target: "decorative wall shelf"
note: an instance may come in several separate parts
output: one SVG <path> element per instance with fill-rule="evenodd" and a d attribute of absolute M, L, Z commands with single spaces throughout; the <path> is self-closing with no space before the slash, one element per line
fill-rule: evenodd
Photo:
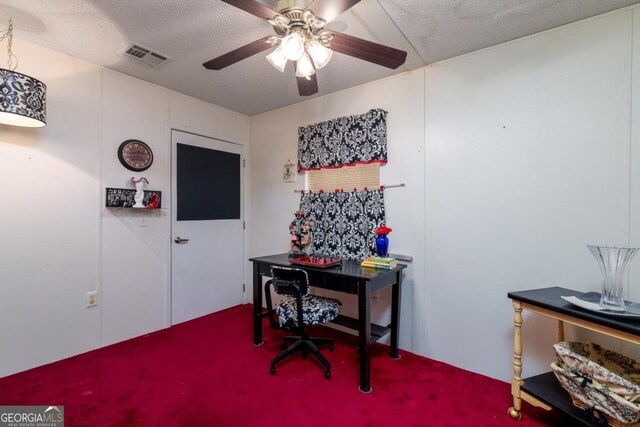
<path fill-rule="evenodd" d="M 106 188 L 106 207 L 132 208 L 135 202 L 134 197 L 137 190 L 134 189 Z M 144 196 L 143 203 L 145 206 L 149 203 L 152 196 L 157 194 L 160 198 L 160 202 L 157 207 L 152 209 L 161 209 L 162 200 L 161 191 L 156 191 L 144 190 Z"/>

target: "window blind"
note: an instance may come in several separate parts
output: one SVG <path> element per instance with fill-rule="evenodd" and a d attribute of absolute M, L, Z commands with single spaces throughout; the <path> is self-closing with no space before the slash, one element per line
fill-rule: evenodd
<path fill-rule="evenodd" d="M 306 189 L 315 192 L 322 190 L 327 191 L 333 191 L 340 189 L 347 191 L 351 191 L 355 188 L 361 190 L 365 188 L 372 189 L 377 189 L 380 185 L 380 164 L 375 163 L 363 164 L 341 168 L 314 170 L 307 172 L 307 182 Z"/>

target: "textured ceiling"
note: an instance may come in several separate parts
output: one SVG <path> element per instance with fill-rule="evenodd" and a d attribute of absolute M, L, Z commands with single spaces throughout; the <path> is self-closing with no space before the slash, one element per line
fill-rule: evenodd
<path fill-rule="evenodd" d="M 206 70 L 201 63 L 273 33 L 272 27 L 265 21 L 218 0 L 0 0 L 0 28 L 12 17 L 16 37 L 143 79 L 244 114 L 253 115 L 308 99 L 299 96 L 292 68 L 288 66 L 284 73 L 277 72 L 265 59 L 266 51 L 218 71 Z M 398 69 L 392 70 L 337 53 L 326 67 L 318 71 L 319 96 L 409 70 L 438 61 L 640 2 L 640 0 L 363 0 L 328 25 L 335 30 L 407 51 L 407 61 Z M 122 53 L 132 41 L 174 58 L 157 70 L 124 57 Z M 262 0 L 271 7 L 276 0 Z M 0 61 L 7 60 L 0 53 Z"/>

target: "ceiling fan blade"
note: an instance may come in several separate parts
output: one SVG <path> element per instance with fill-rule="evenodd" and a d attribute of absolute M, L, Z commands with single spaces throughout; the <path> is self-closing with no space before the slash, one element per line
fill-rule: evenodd
<path fill-rule="evenodd" d="M 260 39 L 234 50 L 208 61 L 203 64 L 205 68 L 213 70 L 220 70 L 226 67 L 272 47 L 272 45 L 267 41 L 273 36 L 267 36 L 261 39 Z"/>
<path fill-rule="evenodd" d="M 221 0 L 228 4 L 236 7 L 262 19 L 272 19 L 278 14 L 276 12 L 264 4 L 256 0 Z"/>
<path fill-rule="evenodd" d="M 360 2 L 360 0 L 316 0 L 308 7 L 314 14 L 314 15 L 323 19 L 327 22 L 331 21 L 339 15 L 352 7 L 356 4 Z"/>
<path fill-rule="evenodd" d="M 338 52 L 380 65 L 393 69 L 397 68 L 406 61 L 407 52 L 369 41 L 334 31 L 335 35 L 331 43 L 331 49 Z"/>
<path fill-rule="evenodd" d="M 318 86 L 317 81 L 316 74 L 311 75 L 309 80 L 303 77 L 296 77 L 300 97 L 301 96 L 309 96 L 314 94 L 318 92 Z"/>

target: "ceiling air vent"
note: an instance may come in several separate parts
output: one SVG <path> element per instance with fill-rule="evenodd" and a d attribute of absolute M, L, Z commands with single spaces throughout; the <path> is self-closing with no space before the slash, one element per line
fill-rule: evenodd
<path fill-rule="evenodd" d="M 137 44 L 131 44 L 124 50 L 124 55 L 129 58 L 145 64 L 151 67 L 156 68 L 168 62 L 172 59 L 166 55 L 161 54 L 141 45 Z"/>

